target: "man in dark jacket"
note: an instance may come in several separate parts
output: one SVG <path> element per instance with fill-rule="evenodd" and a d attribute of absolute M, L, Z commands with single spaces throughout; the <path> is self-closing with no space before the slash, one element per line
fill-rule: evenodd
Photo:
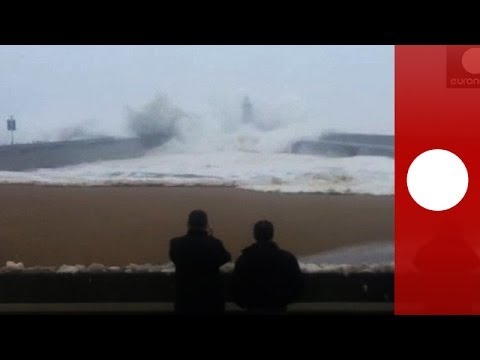
<path fill-rule="evenodd" d="M 236 262 L 233 275 L 233 294 L 235 302 L 241 307 L 256 313 L 284 313 L 288 304 L 292 302 L 299 296 L 303 285 L 302 274 L 296 257 L 285 250 L 281 250 L 273 240 L 274 229 L 271 222 L 264 220 L 256 223 L 254 227 L 254 235 L 256 243 L 246 248 Z"/>
<path fill-rule="evenodd" d="M 188 233 L 184 236 L 175 238 L 170 241 L 170 259 L 175 265 L 176 292 L 175 305 L 175 312 L 185 314 L 215 314 L 224 312 L 225 303 L 223 283 L 219 268 L 231 260 L 231 255 L 225 249 L 221 241 L 212 236 L 208 223 L 207 214 L 201 210 L 195 210 L 190 213 L 188 220 Z"/>

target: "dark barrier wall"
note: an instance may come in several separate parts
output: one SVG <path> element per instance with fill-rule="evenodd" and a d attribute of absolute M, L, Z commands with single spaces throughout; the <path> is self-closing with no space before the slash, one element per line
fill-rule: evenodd
<path fill-rule="evenodd" d="M 97 302 L 173 302 L 175 283 L 173 274 L 159 273 L 79 273 L 75 274 L 55 273 L 21 273 L 13 272 L 0 274 L 0 303 L 43 303 L 62 302 L 66 303 Z M 339 273 L 304 274 L 304 291 L 298 302 L 382 302 L 389 303 L 393 302 L 393 273 L 353 273 L 346 275 Z M 231 277 L 229 273 L 224 275 L 227 299 L 231 301 Z"/>
<path fill-rule="evenodd" d="M 394 137 L 390 135 L 375 135 L 353 134 L 337 133 L 335 134 L 326 134 L 322 136 L 317 140 L 304 140 L 293 143 L 291 151 L 294 153 L 317 154 L 332 156 L 348 157 L 362 155 L 394 157 Z"/>
<path fill-rule="evenodd" d="M 32 144 L 22 144 L 7 146 L 0 146 L 0 171 L 21 171 L 39 168 L 53 168 L 101 160 L 113 160 L 140 157 L 145 154 L 147 148 L 140 139 L 134 138 L 126 139 L 105 138 L 98 139 Z"/>
<path fill-rule="evenodd" d="M 357 134 L 341 133 L 330 133 L 322 136 L 321 139 L 328 141 L 335 141 L 339 142 L 361 144 L 365 145 L 378 146 L 387 146 L 393 148 L 394 144 L 394 136 L 392 135 Z"/>

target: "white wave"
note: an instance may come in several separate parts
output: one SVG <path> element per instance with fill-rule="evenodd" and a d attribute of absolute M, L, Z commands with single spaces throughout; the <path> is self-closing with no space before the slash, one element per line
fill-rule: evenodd
<path fill-rule="evenodd" d="M 381 195 L 393 194 L 393 159 L 381 157 L 363 156 L 347 158 L 333 158 L 311 155 L 303 155 L 286 153 L 244 152 L 237 151 L 200 153 L 193 155 L 189 153 L 171 153 L 156 149 L 142 158 L 91 163 L 55 169 L 41 169 L 25 172 L 0 172 L 0 183 L 7 184 L 69 185 L 92 186 L 113 185 L 208 186 L 230 186 L 259 191 L 274 191 L 292 193 L 306 192 L 311 193 L 355 193 Z"/>
<path fill-rule="evenodd" d="M 276 153 L 288 151 L 294 142 L 303 139 L 318 139 L 322 132 L 317 122 L 297 122 L 293 125 L 291 124 L 272 128 L 268 130 L 260 130 L 256 124 L 245 124 L 235 125 L 230 128 L 225 128 L 225 125 L 220 122 L 195 122 L 195 119 L 188 119 L 188 123 L 184 122 L 179 125 L 179 134 L 162 146 L 159 150 L 163 153 L 187 153 L 191 154 L 221 152 L 233 152 L 237 151 L 244 152 Z"/>
<path fill-rule="evenodd" d="M 341 273 L 347 275 L 350 273 L 375 273 L 394 272 L 394 266 L 393 262 L 374 264 L 363 264 L 359 265 L 345 264 L 321 264 L 301 263 L 300 261 L 299 265 L 302 272 L 311 274 L 314 273 Z"/>
<path fill-rule="evenodd" d="M 324 266 L 326 263 L 328 266 L 348 264 L 348 266 L 361 266 L 375 264 L 393 264 L 394 258 L 394 245 L 392 240 L 387 242 L 373 243 L 360 245 L 343 247 L 303 257 L 299 261 L 303 263 L 311 264 L 315 266 Z"/>
<path fill-rule="evenodd" d="M 383 272 L 394 272 L 394 251 L 393 240 L 388 242 L 374 243 L 352 246 L 348 246 L 299 258 L 299 264 L 303 273 L 330 273 L 334 272 L 346 275 L 353 272 L 355 273 L 364 272 L 372 273 Z"/>
<path fill-rule="evenodd" d="M 383 195 L 393 194 L 393 159 L 384 157 L 362 156 L 346 158 L 331 158 L 322 156 L 293 154 L 289 152 L 294 142 L 303 139 L 318 139 L 322 132 L 321 122 L 300 115 L 301 111 L 291 109 L 292 104 L 280 107 L 281 111 L 258 112 L 255 123 L 245 124 L 222 117 L 209 119 L 193 116 L 185 116 L 175 120 L 175 130 L 170 141 L 140 158 L 92 163 L 55 169 L 40 169 L 24 172 L 0 172 L 0 184 L 28 184 L 68 186 L 72 185 L 91 186 L 114 185 L 208 186 L 229 186 L 258 191 L 273 191 L 291 193 L 353 193 Z M 153 106 L 155 118 L 164 119 L 163 113 Z"/>

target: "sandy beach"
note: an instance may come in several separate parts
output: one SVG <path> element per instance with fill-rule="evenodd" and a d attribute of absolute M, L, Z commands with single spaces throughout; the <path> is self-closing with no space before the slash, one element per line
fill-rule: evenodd
<path fill-rule="evenodd" d="M 64 187 L 17 185 L 0 185 L 0 265 L 9 260 L 23 263 L 27 266 L 58 266 L 64 264 L 81 264 L 102 263 L 106 265 L 126 265 L 130 263 L 164 263 L 168 261 L 168 239 L 185 233 L 186 218 L 190 210 L 200 208 L 208 212 L 215 236 L 221 239 L 235 258 L 252 241 L 251 228 L 258 219 L 270 219 L 276 227 L 276 240 L 281 246 L 299 256 L 307 255 L 344 246 L 383 241 L 393 241 L 393 196 L 301 194 L 266 193 L 223 187 Z"/>

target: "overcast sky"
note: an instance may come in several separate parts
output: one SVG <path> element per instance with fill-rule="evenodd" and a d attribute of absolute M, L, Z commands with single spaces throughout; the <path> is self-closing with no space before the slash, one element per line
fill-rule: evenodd
<path fill-rule="evenodd" d="M 188 112 L 196 113 L 207 121 L 212 114 L 226 111 L 239 112 L 242 96 L 249 95 L 254 105 L 291 107 L 320 122 L 321 128 L 393 134 L 394 119 L 393 108 L 393 46 L 0 46 L 0 144 L 9 140 L 5 119 L 12 114 L 17 120 L 17 139 L 22 142 L 44 139 L 64 128 L 83 123 L 93 124 L 102 131 L 114 135 L 126 135 L 126 106 L 137 108 L 149 101 L 158 93 L 166 94 L 173 103 Z"/>

